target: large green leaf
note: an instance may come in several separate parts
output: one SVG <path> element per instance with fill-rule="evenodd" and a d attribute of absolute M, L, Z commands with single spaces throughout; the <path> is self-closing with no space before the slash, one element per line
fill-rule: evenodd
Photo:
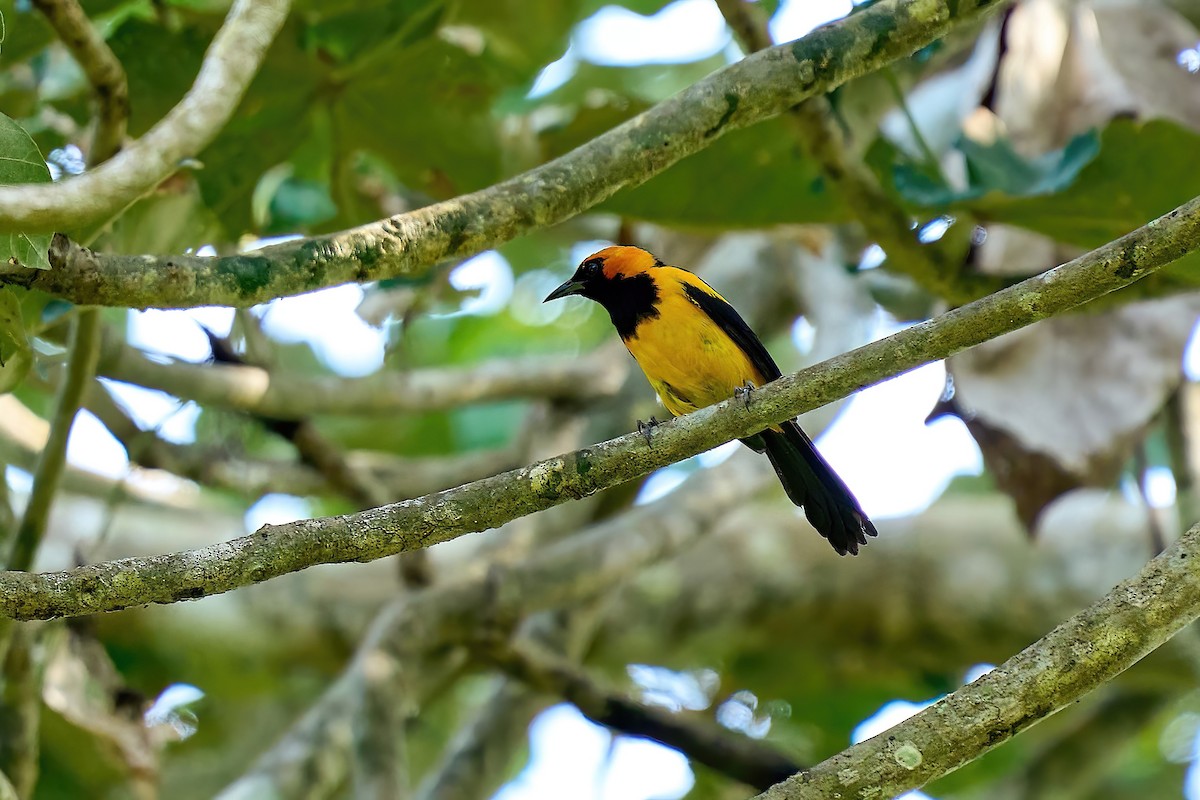
<path fill-rule="evenodd" d="M 130 135 L 139 137 L 176 105 L 194 82 L 205 52 L 221 21 L 219 17 L 206 18 L 196 17 L 190 24 L 171 29 L 137 17 L 126 19 L 110 36 L 109 43 L 114 53 L 126 68 L 132 101 L 128 126 Z"/>
<path fill-rule="evenodd" d="M 500 177 L 500 155 L 496 123 L 491 114 L 491 105 L 501 85 L 492 61 L 484 57 L 476 57 L 440 39 L 428 39 L 390 55 L 377 69 L 359 76 L 338 95 L 333 109 L 337 140 L 335 146 L 346 150 L 365 149 L 380 155 L 407 187 L 438 198 L 484 187 Z"/>
<path fill-rule="evenodd" d="M 0 112 L 0 184 L 13 184 L 49 182 L 51 177 L 45 162 L 37 146 L 23 128 L 10 118 Z M 24 266 L 39 269 L 49 269 L 48 252 L 51 236 L 47 234 L 28 234 L 16 232 L 0 235 L 0 263 L 15 259 Z"/>
<path fill-rule="evenodd" d="M 993 193 L 967 204 L 982 217 L 1017 225 L 1084 247 L 1097 247 L 1132 230 L 1200 194 L 1200 135 L 1172 122 L 1159 120 L 1142 123 L 1122 118 L 1111 122 L 1101 134 L 1099 155 L 1081 170 L 1067 189 L 1022 198 Z"/>
<path fill-rule="evenodd" d="M 740 229 L 785 223 L 842 221 L 849 218 L 840 199 L 830 191 L 818 168 L 802 154 L 783 120 L 774 120 L 728 134 L 715 144 L 678 163 L 641 186 L 618 193 L 600 207 L 605 210 L 657 223 L 695 228 Z M 626 103 L 581 109 L 568 125 L 544 132 L 542 139 L 551 157 L 584 143 L 627 118 L 642 105 Z"/>
<path fill-rule="evenodd" d="M 670 97 L 726 65 L 725 56 L 718 54 L 697 61 L 674 64 L 653 64 L 619 67 L 580 62 L 568 81 L 543 97 L 526 101 L 526 106 L 532 108 L 549 105 L 578 109 L 597 106 L 597 96 L 603 96 L 611 103 L 629 102 L 651 104 Z"/>
<path fill-rule="evenodd" d="M 927 207 L 963 205 L 996 192 L 1012 197 L 1024 197 L 1051 194 L 1065 190 L 1074 182 L 1083 168 L 1097 156 L 1100 144 L 1098 134 L 1090 132 L 1074 138 L 1065 148 L 1029 160 L 1017 154 L 1008 141 L 1002 139 L 986 146 L 965 138 L 956 146 L 965 156 L 969 185 L 964 190 L 947 185 L 940 175 L 925 167 L 902 162 L 896 166 L 894 175 L 897 188 L 908 201 Z"/>
<path fill-rule="evenodd" d="M 639 187 L 616 194 L 601 208 L 633 217 L 669 225 L 723 229 L 753 228 L 788 223 L 816 223 L 846 221 L 850 218 L 840 198 L 830 188 L 817 167 L 800 150 L 785 121 L 777 119 L 728 134 L 713 145 L 680 162 Z"/>
<path fill-rule="evenodd" d="M 829 189 L 818 168 L 801 153 L 794 136 L 783 120 L 773 120 L 725 135 L 713 145 L 685 159 L 639 187 L 620 192 L 604 204 L 602 209 L 667 225 L 728 229 L 749 228 L 783 223 L 840 221 L 849 218 L 842 203 Z M 620 68 L 582 64 L 572 79 L 537 103 L 557 108 L 567 121 L 543 130 L 540 139 L 547 159 L 579 146 L 724 65 L 721 55 L 691 63 Z"/>
<path fill-rule="evenodd" d="M 1111 121 L 1100 133 L 1078 137 L 1065 148 L 1037 159 L 1020 159 L 1005 142 L 986 147 L 965 141 L 959 145 L 968 161 L 970 184 L 966 190 L 950 190 L 939 176 L 906 160 L 895 148 L 880 139 L 867 158 L 895 198 L 921 214 L 965 211 L 980 221 L 1012 224 L 1082 248 L 1096 248 L 1145 224 L 1200 193 L 1200 135 L 1165 119 L 1142 122 L 1122 118 Z M 1157 291 L 1194 288 L 1200 284 L 1200 255 L 1192 254 L 1137 286 Z"/>
<path fill-rule="evenodd" d="M 393 2 L 376 1 L 365 3 L 332 3 L 318 4 L 304 33 L 306 49 L 336 64 L 358 68 L 371 68 L 372 63 L 389 52 L 404 48 L 432 35 L 448 13 L 448 0 L 400 0 Z"/>
<path fill-rule="evenodd" d="M 251 203 L 254 190 L 261 176 L 269 169 L 288 160 L 310 133 L 315 114 L 320 110 L 319 95 L 327 70 L 301 48 L 302 28 L 290 19 L 270 49 L 266 63 L 249 88 L 234 117 L 218 138 L 200 156 L 203 167 L 197 175 L 205 201 L 234 237 L 251 228 Z"/>
<path fill-rule="evenodd" d="M 958 145 L 966 157 L 970 182 L 965 190 L 952 190 L 937 176 L 907 160 L 883 141 L 877 143 L 868 158 L 888 187 L 908 206 L 925 211 L 967 210 L 980 219 L 1017 225 L 1081 247 L 1096 247 L 1116 238 L 1183 203 L 1200 192 L 1200 135 L 1172 122 L 1158 119 L 1144 123 L 1116 118 L 1099 133 L 1079 136 L 1063 149 L 1033 160 L 1019 157 L 1005 141 L 987 147 L 965 140 Z"/>
<path fill-rule="evenodd" d="M 435 198 L 485 186 L 501 177 L 501 159 L 491 105 L 510 68 L 499 64 L 486 52 L 478 55 L 436 37 L 425 23 L 438 15 L 436 0 L 402 4 L 415 16 L 405 28 L 403 14 L 390 19 L 393 30 L 377 35 L 355 31 L 376 29 L 365 23 L 343 27 L 341 16 L 307 25 L 293 17 L 281 32 L 230 124 L 200 157 L 203 167 L 197 176 L 206 201 L 233 237 L 248 230 L 280 232 L 365 221 L 349 214 L 330 215 L 327 200 L 342 193 L 334 189 L 334 166 L 362 150 L 377 154 L 408 189 Z M 289 162 L 294 180 L 282 179 L 259 185 L 266 172 Z M 253 201 L 270 214 L 252 215 Z"/>

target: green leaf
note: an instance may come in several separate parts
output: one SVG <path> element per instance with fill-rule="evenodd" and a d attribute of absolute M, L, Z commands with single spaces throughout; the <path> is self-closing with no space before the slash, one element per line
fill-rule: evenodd
<path fill-rule="evenodd" d="M 602 205 L 602 209 L 658 223 L 688 228 L 739 229 L 790 223 L 840 222 L 850 218 L 840 198 L 830 190 L 819 169 L 800 152 L 785 121 L 777 119 L 730 133 L 711 146 L 687 158 L 637 188 L 620 192 Z"/>
<path fill-rule="evenodd" d="M 20 302 L 12 290 L 6 287 L 0 287 L 0 394 L 11 392 L 23 380 L 32 363 L 32 352 L 21 318 Z"/>
<path fill-rule="evenodd" d="M 491 107 L 502 82 L 493 62 L 439 39 L 429 39 L 390 55 L 369 72 L 357 76 L 342 92 L 333 107 L 333 124 L 338 136 L 335 147 L 345 152 L 363 148 L 380 156 L 405 186 L 435 197 L 447 197 L 489 185 L 501 177 L 500 149 Z"/>
<path fill-rule="evenodd" d="M 104 246 L 114 252 L 129 253 L 179 253 L 219 241 L 220 227 L 210 211 L 202 203 L 196 185 L 189 183 L 182 191 L 157 193 L 144 197 L 124 212 L 103 239 Z"/>
<path fill-rule="evenodd" d="M 220 23 L 219 17 L 210 20 L 202 19 L 194 24 L 172 29 L 138 18 L 127 18 L 107 40 L 114 53 L 125 67 L 128 77 L 130 97 L 135 101 L 130 104 L 129 135 L 139 137 L 157 122 L 178 103 L 194 82 L 207 48 Z"/>
<path fill-rule="evenodd" d="M 729 133 L 709 147 L 685 159 L 639 187 L 621 191 L 600 207 L 604 210 L 657 223 L 691 228 L 740 229 L 784 223 L 841 221 L 849 218 L 841 201 L 830 190 L 817 167 L 803 155 L 785 121 L 777 119 Z M 539 101 L 540 105 L 555 108 L 568 119 L 563 124 L 543 130 L 540 137 L 546 159 L 555 157 L 583 144 L 724 65 L 722 55 L 690 63 L 616 68 L 582 63 L 572 79 Z"/>
<path fill-rule="evenodd" d="M 290 232 L 300 228 L 311 228 L 331 219 L 337 215 L 338 210 L 332 199 L 326 186 L 318 182 L 287 176 L 279 185 L 271 198 L 268 209 L 269 222 L 263 230 L 268 234 L 280 234 Z"/>
<path fill-rule="evenodd" d="M 433 35 L 448 11 L 446 0 L 408 0 L 390 1 L 377 0 L 370 3 L 358 3 L 343 8 L 336 4 L 320 4 L 316 9 L 322 16 L 307 27 L 304 34 L 306 49 L 325 59 L 345 65 L 374 61 L 391 50 L 401 49 Z"/>
<path fill-rule="evenodd" d="M 1191 199 L 1200 183 L 1200 162 L 1194 156 L 1200 149 L 1200 135 L 1172 122 L 1158 119 L 1143 123 L 1127 119 L 1115 119 L 1098 136 L 1089 133 L 1075 138 L 1064 148 L 1036 159 L 1022 159 L 1005 143 L 987 146 L 965 141 L 959 144 L 968 161 L 970 184 L 966 191 L 953 191 L 937 178 L 906 161 L 887 143 L 876 143 L 867 160 L 905 203 L 918 209 L 940 211 L 967 210 L 981 220 L 1007 223 L 1038 232 L 1060 241 L 1088 248 L 1097 247 L 1119 237 Z"/>
<path fill-rule="evenodd" d="M 1200 135 L 1173 122 L 1160 119 L 1142 123 L 1127 119 L 1113 120 L 1100 135 L 1099 155 L 1086 164 L 1067 186 L 1057 185 L 1023 198 L 994 193 L 967 204 L 983 218 L 1017 225 L 1083 247 L 1098 247 L 1171 210 L 1194 196 L 1200 183 Z"/>
<path fill-rule="evenodd" d="M 49 170 L 36 144 L 20 125 L 4 114 L 0 114 L 0 184 L 42 183 L 51 181 Z M 0 234 L 0 262 L 7 262 L 14 259 L 24 266 L 39 269 L 49 269 L 48 252 L 51 234 L 28 234 L 15 232 L 8 234 Z"/>
<path fill-rule="evenodd" d="M 1029 160 L 1018 154 L 1006 139 L 985 145 L 964 137 L 956 146 L 965 155 L 969 184 L 965 190 L 956 189 L 944 183 L 939 175 L 923 165 L 900 163 L 895 167 L 894 176 L 896 187 L 908 202 L 931 207 L 966 203 L 997 191 L 1016 198 L 1057 193 L 1069 187 L 1088 163 L 1095 159 L 1100 149 L 1100 137 L 1092 131 L 1073 138 L 1065 148 Z"/>
<path fill-rule="evenodd" d="M 266 171 L 288 160 L 310 133 L 314 116 L 320 109 L 318 94 L 327 70 L 300 48 L 301 31 L 298 24 L 290 19 L 271 47 L 264 67 L 254 79 L 233 118 L 220 135 L 199 157 L 204 166 L 196 175 L 204 199 L 233 238 L 252 229 L 252 197 L 260 179 Z"/>

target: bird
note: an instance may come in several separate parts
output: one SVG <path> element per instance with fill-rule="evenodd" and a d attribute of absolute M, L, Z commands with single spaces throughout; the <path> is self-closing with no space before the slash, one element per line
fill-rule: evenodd
<path fill-rule="evenodd" d="M 780 370 L 758 336 L 724 298 L 692 272 L 666 264 L 644 249 L 631 246 L 610 246 L 584 259 L 571 277 L 546 296 L 544 302 L 577 295 L 596 302 L 606 310 L 617 333 L 672 416 L 679 416 L 739 395 L 748 399 L 750 391 L 782 376 Z M 853 494 L 794 420 L 789 420 L 740 441 L 768 457 L 790 501 L 803 508 L 811 525 L 830 543 L 839 555 L 855 554 L 877 531 Z"/>

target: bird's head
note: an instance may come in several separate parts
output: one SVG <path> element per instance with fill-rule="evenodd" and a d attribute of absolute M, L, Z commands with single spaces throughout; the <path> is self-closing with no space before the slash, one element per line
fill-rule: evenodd
<path fill-rule="evenodd" d="M 649 269 L 664 265 L 647 251 L 631 246 L 612 246 L 594 253 L 581 263 L 571 278 L 558 287 L 545 298 L 544 302 L 572 295 L 578 295 L 606 304 L 605 300 L 622 293 L 623 288 L 629 287 L 628 281 L 648 280 Z"/>

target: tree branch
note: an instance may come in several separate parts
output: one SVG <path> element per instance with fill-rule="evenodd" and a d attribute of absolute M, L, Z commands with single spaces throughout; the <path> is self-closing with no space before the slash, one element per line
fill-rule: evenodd
<path fill-rule="evenodd" d="M 152 430 L 143 430 L 103 388 L 95 384 L 83 406 L 98 418 L 124 448 L 130 461 L 144 468 L 162 470 L 201 484 L 255 498 L 268 493 L 307 495 L 331 491 L 327 478 L 309 465 L 293 461 L 239 457 L 220 446 L 185 445 L 167 441 Z M 475 480 L 517 467 L 526 459 L 520 458 L 519 447 L 512 446 L 460 455 L 407 458 L 372 452 L 351 452 L 346 455 L 348 467 L 386 489 L 392 499 L 411 498 L 453 487 L 464 480 Z M 0 445 L 4 430 L 0 425 Z"/>
<path fill-rule="evenodd" d="M 10 787 L 16 796 L 24 798 L 32 797 L 39 770 L 40 740 L 39 736 L 43 663 L 40 645 L 44 628 L 30 625 L 13 625 L 8 622 L 4 655 L 0 660 L 0 672 L 4 680 L 0 683 L 0 772 L 11 782 Z"/>
<path fill-rule="evenodd" d="M 889 268 L 909 276 L 924 289 L 955 304 L 965 303 L 1004 286 L 1004 281 L 981 275 L 966 274 L 943 247 L 922 244 L 918 239 L 912 216 L 883 191 L 875 177 L 866 166 L 850 157 L 843 142 L 844 135 L 834 120 L 828 98 L 817 96 L 789 109 L 786 118 L 802 150 L 817 163 L 822 173 L 842 197 L 866 232 L 887 254 Z M 768 28 L 757 4 L 744 0 L 714 0 L 745 52 L 750 53 L 770 48 L 772 44 Z"/>
<path fill-rule="evenodd" d="M 32 0 L 33 4 L 46 18 L 86 75 L 94 90 L 98 106 L 92 142 L 88 154 L 89 164 L 102 163 L 117 153 L 124 142 L 129 111 L 129 95 L 126 75 L 122 65 L 97 29 L 92 25 L 77 0 Z"/>
<path fill-rule="evenodd" d="M 0 460 L 31 474 L 36 470 L 36 464 L 49 436 L 49 423 L 34 413 L 9 394 L 0 397 Z M 161 497 L 132 485 L 122 486 L 120 481 L 67 464 L 62 478 L 61 489 L 86 496 L 109 498 L 116 492 L 125 492 L 143 502 L 161 501 Z"/>
<path fill-rule="evenodd" d="M 955 692 L 902 723 L 791 778 L 759 796 L 763 800 L 817 800 L 830 797 L 867 799 L 894 796 L 923 785 L 959 768 L 1102 685 L 1154 650 L 1200 615 L 1200 528 L 1199 524 L 1136 575 L 996 669 Z"/>
<path fill-rule="evenodd" d="M 239 255 L 215 258 L 188 256 L 112 256 L 95 253 L 57 235 L 50 248 L 51 271 L 0 268 L 0 282 L 22 283 L 82 304 L 164 308 L 221 305 L 242 307 L 327 286 L 420 273 L 438 262 L 471 256 L 534 229 L 558 223 L 593 206 L 623 188 L 637 186 L 684 157 L 705 148 L 724 133 L 761 121 L 926 46 L 959 24 L 977 19 L 1005 4 L 991 0 L 886 0 L 790 43 L 751 56 L 711 76 L 558 159 L 490 188 L 335 234 L 298 240 Z M 0 212 L 17 211 L 22 189 L 0 189 Z M 36 218 L 26 214 L 25 227 L 47 227 L 31 222 Z"/>
<path fill-rule="evenodd" d="M 448 741 L 446 748 L 448 755 L 422 783 L 415 796 L 420 800 L 478 800 L 493 796 L 509 776 L 513 751 L 523 745 L 530 722 L 549 702 L 521 683 L 499 676 L 488 689 L 487 696 L 476 715 Z"/>
<path fill-rule="evenodd" d="M 78 615 L 149 603 L 167 603 L 219 593 L 322 563 L 368 560 L 426 547 L 586 496 L 730 441 L 840 398 L 866 386 L 1069 309 L 1134 282 L 1200 246 L 1200 197 L 1118 240 L 1056 268 L 933 319 L 766 385 L 755 392 L 752 404 L 729 400 L 658 426 L 651 447 L 637 432 L 447 491 L 355 514 L 265 527 L 253 535 L 193 551 L 99 563 L 63 572 L 33 575 L 14 572 L 0 573 L 0 614 L 20 619 Z"/>
<path fill-rule="evenodd" d="M 101 165 L 80 175 L 49 184 L 24 184 L 0 186 L 0 231 L 47 231 L 75 227 L 109 217 L 144 194 L 179 168 L 179 162 L 200 152 L 225 125 L 257 71 L 274 36 L 287 16 L 290 0 L 237 0 L 209 49 L 195 83 L 178 105 L 140 139 Z M 78 304 L 99 304 L 81 298 L 88 292 L 82 285 L 76 294 Z M 80 274 L 70 280 L 84 280 Z"/>
<path fill-rule="evenodd" d="M 99 351 L 100 314 L 98 309 L 83 309 L 78 312 L 72 323 L 70 353 L 64 380 L 56 397 L 49 435 L 36 466 L 31 493 L 15 537 L 14 545 L 5 562 L 9 570 L 26 571 L 30 569 L 45 532 L 51 506 L 66 463 L 66 450 L 72 426 L 85 392 L 95 372 Z"/>
<path fill-rule="evenodd" d="M 225 364 L 160 363 L 112 337 L 107 337 L 98 370 L 103 377 L 163 391 L 181 399 L 270 418 L 296 420 L 319 414 L 378 414 L 437 410 L 486 401 L 533 397 L 584 399 L 614 393 L 625 371 L 625 364 L 611 357 L 615 353 L 605 349 L 586 356 L 530 357 L 492 361 L 466 367 L 435 367 L 396 372 L 381 372 L 365 377 L 311 376 L 274 372 L 260 367 Z"/>
<path fill-rule="evenodd" d="M 425 774 L 415 795 L 418 800 L 477 800 L 493 796 L 506 781 L 515 758 L 527 741 L 526 733 L 535 716 L 554 700 L 507 676 L 494 676 L 488 690 L 488 695 L 470 717 L 446 743 L 438 763 Z M 591 646 L 600 616 L 597 611 L 604 599 L 567 611 L 546 611 L 530 616 L 519 628 L 516 637 L 535 640 L 544 647 L 577 659 Z M 487 631 L 481 626 L 480 637 L 505 642 L 509 637 L 502 632 Z"/>
<path fill-rule="evenodd" d="M 663 709 L 652 707 L 600 685 L 565 659 L 513 642 L 504 647 L 486 647 L 478 651 L 483 658 L 509 675 L 541 691 L 557 695 L 571 703 L 593 722 L 624 734 L 655 741 L 677 750 L 693 760 L 748 785 L 764 790 L 800 771 L 803 767 L 768 745 L 719 727 L 713 722 L 703 723 Z"/>
<path fill-rule="evenodd" d="M 726 465 L 692 477 L 677 494 L 596 525 L 518 561 L 496 563 L 468 578 L 452 579 L 396 600 L 376 617 L 348 668 L 283 738 L 259 759 L 254 767 L 220 794 L 221 800 L 241 800 L 269 795 L 294 796 L 293 787 L 307 785 L 315 775 L 327 776 L 330 760 L 346 761 L 350 744 L 347 727 L 367 671 L 381 652 L 391 663 L 410 664 L 447 645 L 469 642 L 477 636 L 483 615 L 494 621 L 515 621 L 535 612 L 585 602 L 703 538 L 716 516 L 765 487 L 773 474 L 765 463 L 757 469 L 730 469 Z M 393 677 L 391 701 L 419 709 L 424 700 L 418 691 L 398 673 Z"/>
<path fill-rule="evenodd" d="M 1173 700 L 1171 694 L 1118 690 L 1078 716 L 1071 726 L 1045 748 L 1031 757 L 1016 774 L 999 783 L 997 797 L 1007 790 L 1010 797 L 1026 800 L 1073 800 L 1097 796 L 1101 784 L 1115 769 L 1123 752 L 1131 747 L 1133 742 Z"/>

